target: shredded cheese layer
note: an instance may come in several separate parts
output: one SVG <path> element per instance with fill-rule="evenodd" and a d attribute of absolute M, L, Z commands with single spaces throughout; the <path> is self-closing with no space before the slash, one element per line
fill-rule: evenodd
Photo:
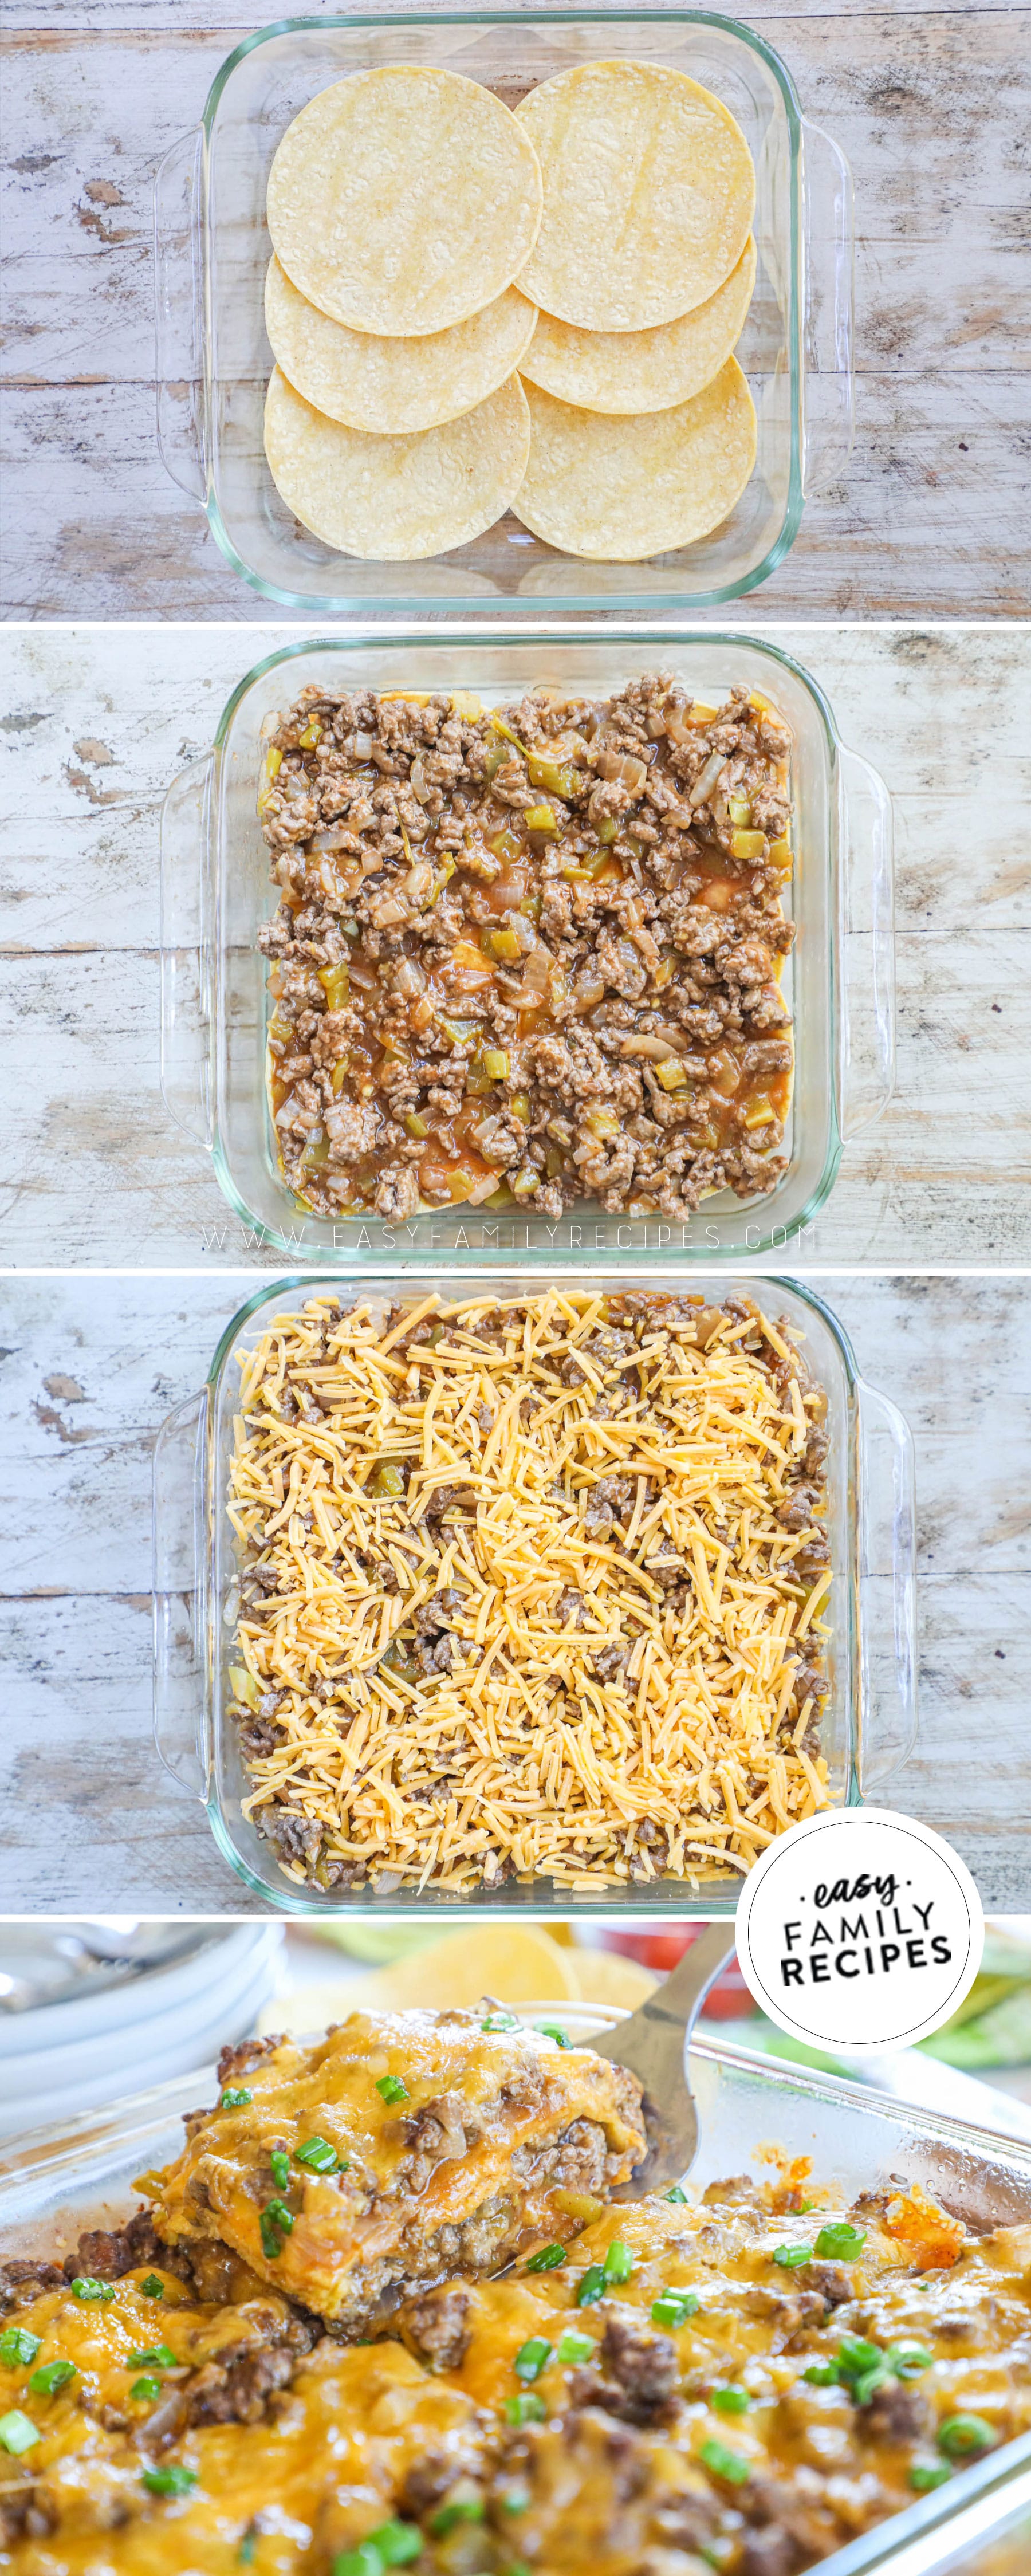
<path fill-rule="evenodd" d="M 347 1314 L 326 1294 L 275 1320 L 243 1359 L 229 1510 L 244 1560 L 232 1701 L 253 1786 L 244 1803 L 292 1879 L 470 1890 L 516 1875 L 585 1890 L 663 1876 L 697 1880 L 746 1871 L 770 1839 L 829 1800 L 827 1765 L 817 1749 L 823 1619 L 830 1583 L 819 1429 L 827 1404 L 788 1333 L 742 1296 L 717 1309 L 691 1298 L 550 1288 L 544 1294 L 390 1308 L 361 1296 Z"/>

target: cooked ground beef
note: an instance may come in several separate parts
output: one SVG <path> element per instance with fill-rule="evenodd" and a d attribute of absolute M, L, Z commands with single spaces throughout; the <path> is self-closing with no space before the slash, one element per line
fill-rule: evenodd
<path fill-rule="evenodd" d="M 717 712 L 696 704 L 670 676 L 646 676 L 604 701 L 559 700 L 543 689 L 502 710 L 481 711 L 475 698 L 393 697 L 308 686 L 282 721 L 270 718 L 258 808 L 281 901 L 260 935 L 275 1005 L 269 1035 L 272 1109 L 285 1179 L 303 1204 L 327 1214 L 368 1211 L 396 1220 L 450 1204 L 529 1205 L 554 1219 L 584 1197 L 608 1210 L 684 1218 L 714 1189 L 752 1199 L 780 1178 L 793 1057 L 790 1016 L 777 979 L 794 934 L 781 909 L 788 853 L 790 732 L 740 687 Z"/>

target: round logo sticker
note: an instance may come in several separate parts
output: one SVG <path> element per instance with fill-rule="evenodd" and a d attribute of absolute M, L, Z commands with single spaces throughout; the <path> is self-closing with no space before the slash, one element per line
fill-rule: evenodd
<path fill-rule="evenodd" d="M 817 2047 L 848 2045 L 850 2052 L 876 2052 L 913 2043 L 937 2029 L 958 2008 L 978 1973 L 984 1945 L 983 1914 L 975 1883 L 955 1851 L 931 1828 L 892 1811 L 867 1807 L 820 1814 L 793 1828 L 768 1847 L 746 1880 L 736 1908 L 736 1944 L 741 1971 L 754 1999 L 770 2019 L 795 2038 Z"/>

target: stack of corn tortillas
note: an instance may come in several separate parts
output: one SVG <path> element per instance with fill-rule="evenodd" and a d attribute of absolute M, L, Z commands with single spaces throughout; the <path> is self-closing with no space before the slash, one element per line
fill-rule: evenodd
<path fill-rule="evenodd" d="M 300 522 L 336 551 L 382 559 L 416 559 L 462 546 L 513 507 L 526 527 L 563 552 L 626 562 L 692 543 L 718 525 L 741 495 L 755 463 L 755 409 L 732 351 L 745 321 L 755 278 L 753 163 L 744 136 L 721 102 L 678 71 L 618 60 L 565 71 L 527 95 L 514 114 L 486 88 L 456 73 L 402 65 L 354 75 L 319 94 L 291 123 L 273 159 L 266 204 L 274 254 L 266 283 L 266 324 L 276 363 L 266 400 L 265 447 L 276 488 Z"/>

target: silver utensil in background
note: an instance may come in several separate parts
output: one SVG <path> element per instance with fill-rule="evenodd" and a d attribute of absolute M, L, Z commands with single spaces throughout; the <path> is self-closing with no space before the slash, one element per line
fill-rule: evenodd
<path fill-rule="evenodd" d="M 687 2173 L 697 2151 L 699 2131 L 697 2111 L 687 2078 L 686 2055 L 690 2033 L 703 2000 L 735 1952 L 733 1923 L 710 1923 L 690 1945 L 680 1962 L 648 1999 L 616 2029 L 592 2039 L 590 2046 L 601 2056 L 628 2067 L 642 2083 L 649 2152 L 616 2197 L 636 2200 Z"/>

